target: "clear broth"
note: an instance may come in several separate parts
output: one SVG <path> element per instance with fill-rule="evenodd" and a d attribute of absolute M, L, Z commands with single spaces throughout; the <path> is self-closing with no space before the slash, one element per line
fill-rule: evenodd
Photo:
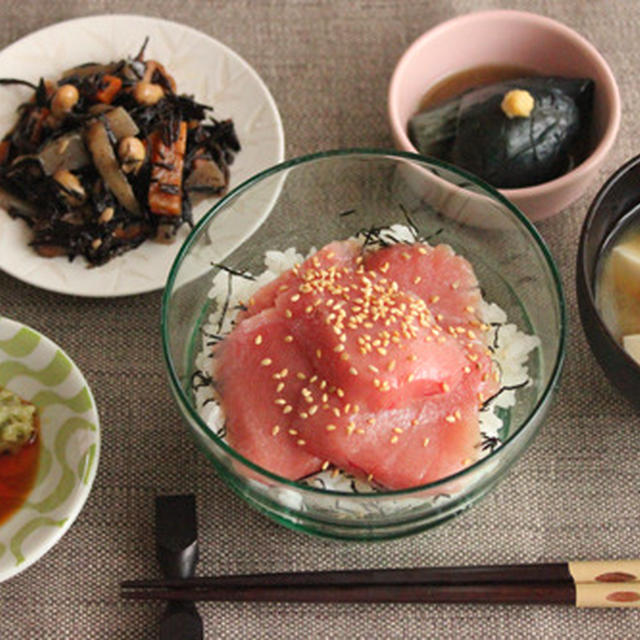
<path fill-rule="evenodd" d="M 418 111 L 421 112 L 438 105 L 469 90 L 512 79 L 536 76 L 541 74 L 529 68 L 513 65 L 497 65 L 493 64 L 474 67 L 460 71 L 445 77 L 427 90 L 420 102 Z"/>

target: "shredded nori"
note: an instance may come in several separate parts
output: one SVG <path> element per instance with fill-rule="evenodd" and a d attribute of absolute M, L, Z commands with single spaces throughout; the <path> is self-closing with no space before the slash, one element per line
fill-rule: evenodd
<path fill-rule="evenodd" d="M 482 451 L 487 451 L 493 452 L 496 448 L 500 446 L 501 442 L 499 438 L 495 436 L 488 436 L 485 432 L 481 432 L 482 441 L 479 445 Z"/>
<path fill-rule="evenodd" d="M 229 304 L 232 293 L 232 283 L 233 273 L 228 272 L 228 284 L 227 291 L 220 316 L 217 331 L 220 332 L 224 324 L 224 321 L 229 308 Z"/>
<path fill-rule="evenodd" d="M 520 383 L 513 385 L 507 385 L 503 386 L 494 394 L 484 401 L 480 410 L 484 411 L 488 409 L 491 402 L 497 398 L 501 394 L 505 391 L 512 390 L 516 390 L 521 389 L 527 386 L 531 382 L 528 378 Z"/>
<path fill-rule="evenodd" d="M 227 266 L 221 263 L 213 263 L 212 261 L 211 265 L 230 274 L 249 280 L 255 281 L 256 278 L 251 274 L 247 272 L 242 272 Z"/>

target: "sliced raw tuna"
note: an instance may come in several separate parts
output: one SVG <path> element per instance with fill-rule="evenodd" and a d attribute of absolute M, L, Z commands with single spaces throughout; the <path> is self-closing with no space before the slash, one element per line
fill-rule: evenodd
<path fill-rule="evenodd" d="M 300 275 L 318 269 L 322 269 L 330 267 L 350 266 L 355 268 L 355 259 L 359 253 L 360 245 L 354 241 L 332 242 L 306 260 L 298 267 L 293 270 L 288 270 L 260 289 L 250 298 L 247 304 L 247 310 L 238 315 L 238 321 L 256 314 L 263 310 L 274 306 L 276 297 L 281 294 L 289 292 L 294 292 L 301 283 Z"/>
<path fill-rule="evenodd" d="M 297 278 L 290 269 L 262 287 L 250 297 L 246 303 L 247 309 L 241 312 L 237 315 L 236 322 L 238 323 L 246 318 L 256 315 L 265 310 L 273 307 L 276 296 L 280 293 L 288 291 L 297 283 Z"/>
<path fill-rule="evenodd" d="M 352 402 L 367 402 L 369 409 L 394 408 L 415 398 L 421 398 L 455 386 L 459 383 L 466 360 L 465 353 L 456 336 L 438 328 L 425 302 L 416 296 L 406 294 L 394 283 L 371 272 L 366 272 L 362 266 L 331 265 L 322 269 L 300 270 L 301 282 L 294 292 L 286 291 L 276 297 L 276 306 L 290 321 L 291 331 L 319 376 L 345 391 Z"/>
<path fill-rule="evenodd" d="M 291 425 L 293 416 L 303 382 L 293 374 L 303 371 L 310 376 L 312 372 L 302 352 L 295 343 L 289 340 L 289 329 L 283 317 L 273 309 L 268 309 L 241 322 L 216 349 L 214 376 L 221 399 L 227 423 L 227 437 L 230 445 L 239 453 L 256 464 L 274 473 L 290 479 L 297 479 L 319 470 L 321 461 L 305 450 Z"/>
<path fill-rule="evenodd" d="M 387 278 L 398 283 L 400 289 L 422 298 L 429 306 L 437 320 L 446 327 L 451 326 L 480 326 L 476 313 L 482 299 L 480 288 L 471 264 L 464 258 L 456 254 L 449 245 L 430 246 L 426 244 L 407 245 L 397 244 L 372 253 L 366 258 L 365 267 L 383 272 Z"/>
<path fill-rule="evenodd" d="M 218 348 L 216 373 L 231 446 L 259 465 L 293 480 L 331 465 L 362 475 L 387 488 L 400 489 L 428 483 L 461 470 L 477 458 L 479 451 L 478 407 L 498 389 L 483 329 L 475 314 L 481 294 L 471 265 L 445 245 L 394 245 L 363 256 L 357 242 L 334 242 L 258 291 L 232 332 Z"/>
<path fill-rule="evenodd" d="M 399 408 L 380 411 L 369 411 L 366 406 L 345 402 L 346 397 L 341 397 L 330 390 L 323 399 L 313 390 L 314 403 L 310 405 L 319 407 L 313 414 L 302 417 L 297 413 L 293 423 L 296 431 L 304 438 L 306 450 L 338 467 L 392 489 L 401 489 L 425 484 L 459 471 L 476 460 L 479 453 L 480 435 L 478 425 L 478 410 L 483 401 L 495 390 L 496 384 L 491 375 L 491 360 L 484 355 L 472 363 L 460 384 L 454 389 L 411 402 Z M 483 388 L 486 395 L 479 395 L 479 388 Z"/>

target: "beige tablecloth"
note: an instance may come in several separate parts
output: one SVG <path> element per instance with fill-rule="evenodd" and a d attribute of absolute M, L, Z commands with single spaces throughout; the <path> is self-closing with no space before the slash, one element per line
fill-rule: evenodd
<path fill-rule="evenodd" d="M 195 492 L 198 499 L 201 549 L 200 573 L 523 562 L 638 556 L 638 458 L 640 446 L 640 419 L 629 404 L 610 387 L 587 347 L 579 322 L 574 289 L 574 266 L 579 229 L 588 204 L 606 175 L 639 150 L 640 3 L 570 0 L 498 1 L 312 0 L 137 0 L 1 0 L 0 5 L 0 47 L 48 24 L 81 15 L 132 11 L 182 21 L 226 43 L 253 65 L 269 86 L 280 108 L 286 133 L 288 157 L 322 149 L 351 146 L 392 146 L 386 119 L 386 89 L 392 69 L 403 50 L 426 29 L 447 18 L 477 8 L 508 7 L 532 10 L 562 20 L 589 38 L 608 59 L 620 84 L 623 103 L 622 130 L 604 171 L 582 199 L 563 214 L 539 226 L 559 266 L 566 289 L 570 320 L 569 350 L 554 409 L 535 442 L 497 490 L 465 514 L 438 529 L 404 540 L 378 544 L 337 544 L 314 539 L 283 529 L 244 505 L 222 484 L 183 428 L 166 384 L 160 350 L 159 319 L 160 293 L 110 300 L 77 299 L 34 289 L 0 272 L 0 313 L 40 330 L 64 347 L 86 375 L 96 395 L 103 426 L 103 448 L 97 479 L 86 507 L 63 540 L 38 563 L 0 587 L 0 639 L 137 639 L 157 637 L 160 604 L 125 604 L 118 599 L 117 582 L 135 576 L 156 575 L 152 530 L 153 499 L 157 493 Z M 631 610 L 578 610 L 557 607 L 393 606 L 207 604 L 200 606 L 208 638 L 640 638 L 640 612 Z"/>

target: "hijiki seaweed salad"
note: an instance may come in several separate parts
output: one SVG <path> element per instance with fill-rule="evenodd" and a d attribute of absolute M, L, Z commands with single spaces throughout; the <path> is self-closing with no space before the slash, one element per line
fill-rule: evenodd
<path fill-rule="evenodd" d="M 175 80 L 159 61 L 144 58 L 147 38 L 137 56 L 105 64 L 87 63 L 64 72 L 56 83 L 41 79 L 37 85 L 18 79 L 0 79 L 0 84 L 32 86 L 35 95 L 18 109 L 18 121 L 0 143 L 0 198 L 12 217 L 23 219 L 33 230 L 32 247 L 43 257 L 67 256 L 70 260 L 83 255 L 92 266 L 100 265 L 150 239 L 170 243 L 182 224 L 192 224 L 192 200 L 198 197 L 224 194 L 229 182 L 229 167 L 240 147 L 232 119 L 218 121 L 210 115 L 212 107 L 196 102 L 193 97 L 178 94 Z"/>

